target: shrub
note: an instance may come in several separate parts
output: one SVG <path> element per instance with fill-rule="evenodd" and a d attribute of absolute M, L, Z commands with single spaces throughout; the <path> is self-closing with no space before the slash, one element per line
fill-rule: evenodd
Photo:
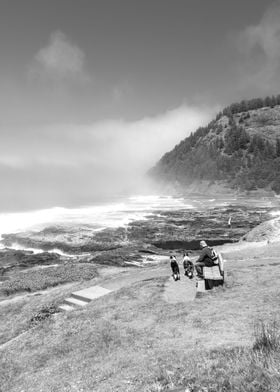
<path fill-rule="evenodd" d="M 97 276 L 97 267 L 90 264 L 67 264 L 36 270 L 31 270 L 18 273 L 11 278 L 11 280 L 3 282 L 0 289 L 0 294 L 5 295 L 9 295 L 21 291 L 26 291 L 30 292 L 44 289 L 58 285 L 63 283 L 79 281 L 85 280 L 89 280 Z"/>
<path fill-rule="evenodd" d="M 30 322 L 31 326 L 35 325 L 47 319 L 48 318 L 53 314 L 57 313 L 59 311 L 57 306 L 53 304 L 52 304 L 43 307 L 31 317 Z"/>
<path fill-rule="evenodd" d="M 253 350 L 261 350 L 266 352 L 275 351 L 280 349 L 280 334 L 279 327 L 275 321 L 267 323 L 263 321 L 260 322 L 260 323 L 255 326 L 255 341 L 253 345 Z"/>

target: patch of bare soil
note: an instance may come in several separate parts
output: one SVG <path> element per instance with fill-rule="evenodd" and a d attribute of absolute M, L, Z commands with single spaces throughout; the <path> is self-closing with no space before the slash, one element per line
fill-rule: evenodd
<path fill-rule="evenodd" d="M 191 280 L 183 275 L 180 280 L 176 281 L 171 277 L 168 280 L 165 285 L 163 296 L 164 300 L 169 303 L 176 303 L 193 301 L 196 295 L 196 291 L 195 280 Z"/>

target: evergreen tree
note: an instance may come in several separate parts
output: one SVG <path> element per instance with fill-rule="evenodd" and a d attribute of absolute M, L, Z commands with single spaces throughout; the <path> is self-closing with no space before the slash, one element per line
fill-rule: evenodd
<path fill-rule="evenodd" d="M 278 138 L 277 137 L 276 144 L 276 157 L 280 157 L 280 139 Z"/>
<path fill-rule="evenodd" d="M 275 155 L 275 151 L 273 143 L 272 145 L 267 139 L 265 143 L 264 154 L 267 159 L 273 159 Z"/>
<path fill-rule="evenodd" d="M 268 107 L 271 106 L 272 102 L 271 96 L 270 98 L 269 96 L 265 98 L 264 101 L 264 105 Z"/>
<path fill-rule="evenodd" d="M 275 96 L 272 96 L 271 99 L 271 105 L 270 105 L 272 108 L 277 105 L 277 101 Z"/>

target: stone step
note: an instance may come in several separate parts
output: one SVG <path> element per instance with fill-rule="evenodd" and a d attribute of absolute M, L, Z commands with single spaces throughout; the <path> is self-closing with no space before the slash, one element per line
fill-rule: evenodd
<path fill-rule="evenodd" d="M 64 311 L 67 311 L 74 310 L 74 307 L 66 304 L 61 304 L 63 305 L 59 305 L 58 308 Z"/>
<path fill-rule="evenodd" d="M 94 299 L 98 298 L 111 292 L 111 290 L 103 288 L 104 287 L 98 286 L 92 286 L 94 287 L 89 287 L 89 288 L 78 291 L 71 294 L 71 297 L 75 298 L 82 301 L 89 302 L 93 300 Z"/>
<path fill-rule="evenodd" d="M 112 290 L 107 289 L 100 286 L 94 286 L 86 289 L 85 289 L 72 293 L 71 296 L 65 299 L 62 305 L 59 306 L 59 309 L 66 311 L 77 309 L 77 307 L 85 306 L 86 305 L 94 299 L 98 298 L 111 292 Z"/>
<path fill-rule="evenodd" d="M 73 297 L 69 297 L 64 300 L 64 304 L 66 304 L 72 306 L 84 306 L 88 304 L 88 301 L 81 300 Z"/>
<path fill-rule="evenodd" d="M 83 301 L 87 303 L 91 302 L 92 300 L 90 298 L 84 297 L 81 295 L 75 294 L 77 293 L 73 293 L 72 292 L 71 297 L 81 301 Z"/>

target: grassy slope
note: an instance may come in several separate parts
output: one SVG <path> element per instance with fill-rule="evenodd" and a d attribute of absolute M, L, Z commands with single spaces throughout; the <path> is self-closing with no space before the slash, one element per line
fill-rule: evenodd
<path fill-rule="evenodd" d="M 167 277 L 149 280 L 135 284 L 97 300 L 83 309 L 67 313 L 60 313 L 34 325 L 30 321 L 34 310 L 53 301 L 51 293 L 48 298 L 32 297 L 32 304 L 19 300 L 7 307 L 5 321 L 12 326 L 13 317 L 18 313 L 17 319 L 20 324 L 21 316 L 25 319 L 25 328 L 32 327 L 26 333 L 2 346 L 1 353 L 3 371 L 1 383 L 3 392 L 72 391 L 89 391 L 100 392 L 133 391 L 160 392 L 176 386 L 189 387 L 190 391 L 215 391 L 265 391 L 275 392 L 280 390 L 280 350 L 276 343 L 268 353 L 261 350 L 251 350 L 254 343 L 254 329 L 260 320 L 267 324 L 279 320 L 280 272 L 279 245 L 271 244 L 262 248 L 239 251 L 229 246 L 225 252 L 227 260 L 227 287 L 217 289 L 191 303 L 169 304 L 164 302 L 162 294 Z M 278 330 L 271 328 L 278 339 Z"/>
<path fill-rule="evenodd" d="M 122 275 L 128 272 L 131 268 L 128 269 L 115 267 L 105 267 L 98 270 L 97 277 L 89 280 L 82 280 L 78 282 L 70 282 L 66 284 L 61 284 L 56 287 L 49 287 L 48 289 L 32 293 L 27 293 L 23 291 L 20 291 L 13 295 L 5 296 L 0 297 L 0 346 L 26 332 L 32 325 L 31 321 L 34 316 L 42 313 L 42 311 L 51 307 L 56 307 L 63 302 L 66 297 L 70 296 L 71 293 L 94 285 L 99 284 L 100 280 L 108 279 L 113 275 L 114 277 L 120 274 Z M 76 275 L 76 278 L 81 278 L 81 275 Z M 23 284 L 26 282 L 23 279 Z"/>

